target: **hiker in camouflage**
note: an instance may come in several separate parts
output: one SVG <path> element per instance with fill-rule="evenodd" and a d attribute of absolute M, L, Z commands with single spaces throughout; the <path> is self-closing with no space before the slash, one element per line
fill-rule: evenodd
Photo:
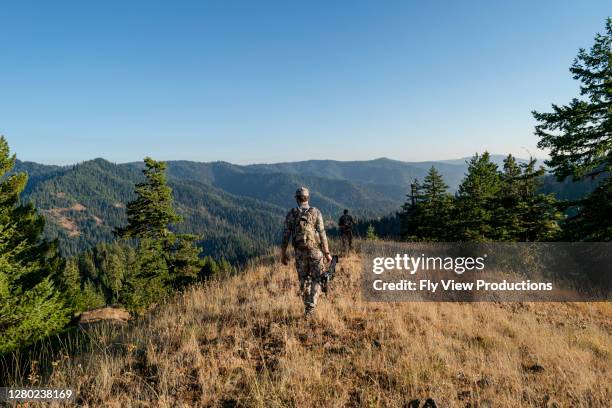
<path fill-rule="evenodd" d="M 349 213 L 348 209 L 345 209 L 343 213 L 338 222 L 341 234 L 342 248 L 345 255 L 348 251 L 352 250 L 353 231 L 354 219 Z"/>
<path fill-rule="evenodd" d="M 317 208 L 309 206 L 309 192 L 307 188 L 301 186 L 296 192 L 295 196 L 298 206 L 290 210 L 285 219 L 281 251 L 281 261 L 284 265 L 288 265 L 287 247 L 291 238 L 295 253 L 295 261 L 299 279 L 301 291 L 305 307 L 305 313 L 307 317 L 314 311 L 321 288 L 320 280 L 325 268 L 325 261 L 329 262 L 333 259 L 330 254 L 322 216 L 321 212 Z"/>

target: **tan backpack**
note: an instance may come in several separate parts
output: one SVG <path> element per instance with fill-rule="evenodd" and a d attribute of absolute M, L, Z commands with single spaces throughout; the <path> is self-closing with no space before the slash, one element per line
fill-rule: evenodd
<path fill-rule="evenodd" d="M 314 249 L 318 247 L 317 233 L 316 231 L 317 213 L 314 207 L 311 207 L 305 210 L 302 210 L 298 208 L 293 209 L 294 220 L 293 243 L 294 248 L 301 249 Z"/>

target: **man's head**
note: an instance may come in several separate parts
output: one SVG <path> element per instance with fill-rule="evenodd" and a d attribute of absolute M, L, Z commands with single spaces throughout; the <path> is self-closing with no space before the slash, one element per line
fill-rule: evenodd
<path fill-rule="evenodd" d="M 348 209 L 344 209 L 343 213 L 345 214 L 345 215 L 349 213 Z"/>
<path fill-rule="evenodd" d="M 309 190 L 305 187 L 302 186 L 296 190 L 295 197 L 297 202 L 300 204 L 308 202 L 309 198 Z"/>

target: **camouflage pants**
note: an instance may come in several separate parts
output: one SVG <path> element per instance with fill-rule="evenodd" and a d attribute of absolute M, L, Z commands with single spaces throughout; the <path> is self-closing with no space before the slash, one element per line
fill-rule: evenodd
<path fill-rule="evenodd" d="M 324 271 L 324 261 L 322 252 L 318 249 L 310 250 L 305 250 L 295 249 L 295 262 L 300 284 L 300 289 L 305 307 L 307 312 L 315 308 L 321 289 L 320 279 Z"/>

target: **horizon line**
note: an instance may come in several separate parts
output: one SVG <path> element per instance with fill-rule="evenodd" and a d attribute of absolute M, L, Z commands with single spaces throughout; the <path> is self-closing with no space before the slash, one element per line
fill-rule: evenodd
<path fill-rule="evenodd" d="M 205 164 L 216 163 L 225 163 L 238 166 L 248 166 L 271 165 L 290 164 L 310 162 L 337 162 L 341 163 L 362 162 L 372 162 L 386 160 L 408 164 L 441 163 L 451 165 L 461 165 L 458 163 L 450 163 L 463 160 L 466 161 L 474 156 L 468 156 L 445 159 L 432 159 L 416 161 L 411 161 L 391 158 L 384 156 L 371 159 L 364 159 L 346 160 L 318 158 L 307 159 L 291 161 L 257 162 L 241 164 L 232 162 L 225 160 L 211 160 L 203 161 L 188 159 L 177 159 L 157 160 L 163 162 L 185 162 Z M 138 160 L 117 162 L 103 157 L 96 157 L 75 162 L 63 164 L 20 159 L 17 155 L 17 161 L 24 163 L 31 163 L 48 166 L 65 167 L 75 166 L 81 164 L 98 160 L 103 160 L 110 163 L 118 165 L 141 163 L 144 159 Z M 489 153 L 491 157 L 506 157 L 510 154 Z M 549 157 L 542 157 L 532 156 L 538 161 L 544 162 Z M 513 155 L 514 159 L 526 161 L 530 159 Z M 485 152 L 480 153 L 475 153 L 480 155 Z"/>

